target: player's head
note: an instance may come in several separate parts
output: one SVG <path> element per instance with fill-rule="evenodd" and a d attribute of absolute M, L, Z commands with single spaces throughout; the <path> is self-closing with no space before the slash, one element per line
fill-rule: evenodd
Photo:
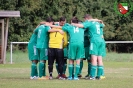
<path fill-rule="evenodd" d="M 71 20 L 71 23 L 79 23 L 79 21 L 77 17 L 73 17 Z"/>
<path fill-rule="evenodd" d="M 59 21 L 59 25 L 62 26 L 66 23 L 66 18 L 64 16 L 60 18 Z"/>
<path fill-rule="evenodd" d="M 92 19 L 92 16 L 88 14 L 87 14 L 83 17 L 85 21 L 86 20 Z"/>
<path fill-rule="evenodd" d="M 53 24 L 54 20 L 52 17 L 47 17 L 46 19 L 46 23 L 47 22 L 51 24 Z"/>

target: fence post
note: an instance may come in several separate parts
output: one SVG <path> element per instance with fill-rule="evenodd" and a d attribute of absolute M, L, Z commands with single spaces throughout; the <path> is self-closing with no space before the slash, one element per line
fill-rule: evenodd
<path fill-rule="evenodd" d="M 10 58 L 10 62 L 12 65 L 12 41 L 10 44 L 11 49 L 10 47 L 10 56 L 11 54 Z"/>

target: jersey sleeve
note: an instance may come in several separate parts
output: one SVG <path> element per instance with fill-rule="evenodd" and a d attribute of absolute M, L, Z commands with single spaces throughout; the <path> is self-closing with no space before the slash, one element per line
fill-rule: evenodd
<path fill-rule="evenodd" d="M 70 25 L 66 24 L 62 27 L 62 30 L 67 32 L 69 28 L 69 26 Z"/>
<path fill-rule="evenodd" d="M 104 26 L 104 24 L 100 23 L 100 27 L 103 28 Z"/>
<path fill-rule="evenodd" d="M 46 26 L 46 28 L 45 28 L 47 32 L 52 28 L 50 26 Z"/>
<path fill-rule="evenodd" d="M 89 27 L 90 25 L 91 27 L 91 23 L 92 22 L 86 21 L 82 23 L 85 29 Z"/>
<path fill-rule="evenodd" d="M 38 32 L 38 28 L 37 27 L 34 31 L 34 35 L 35 33 L 37 36 Z"/>

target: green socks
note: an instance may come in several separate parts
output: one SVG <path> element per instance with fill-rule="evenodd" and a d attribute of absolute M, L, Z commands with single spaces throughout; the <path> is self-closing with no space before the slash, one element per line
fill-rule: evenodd
<path fill-rule="evenodd" d="M 91 77 L 95 77 L 96 71 L 97 66 L 91 65 L 91 69 L 90 74 Z"/>
<path fill-rule="evenodd" d="M 41 62 L 39 64 L 39 77 L 46 76 L 45 67 L 45 63 Z"/>
<path fill-rule="evenodd" d="M 91 63 L 89 61 L 88 63 L 88 75 L 90 75 L 91 67 Z"/>
<path fill-rule="evenodd" d="M 76 64 L 75 69 L 75 73 L 74 77 L 78 77 L 79 69 L 80 69 L 80 65 Z"/>
<path fill-rule="evenodd" d="M 73 67 L 74 69 L 73 64 L 69 64 L 68 67 L 69 73 L 69 77 L 72 77 L 73 71 Z"/>
<path fill-rule="evenodd" d="M 67 66 L 67 64 L 64 64 L 63 69 L 63 74 L 65 74 Z"/>
<path fill-rule="evenodd" d="M 80 66 L 79 73 L 77 74 L 81 74 L 83 66 L 83 61 L 81 59 L 80 64 Z"/>
<path fill-rule="evenodd" d="M 97 77 L 101 77 L 99 76 L 103 75 L 103 66 L 98 66 L 97 71 Z"/>
<path fill-rule="evenodd" d="M 36 76 L 38 76 L 37 67 L 38 66 L 34 63 L 32 63 L 31 68 L 31 77 Z"/>

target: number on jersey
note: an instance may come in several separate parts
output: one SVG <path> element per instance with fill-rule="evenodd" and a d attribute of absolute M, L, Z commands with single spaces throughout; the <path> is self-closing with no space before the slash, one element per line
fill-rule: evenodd
<path fill-rule="evenodd" d="M 76 33 L 80 32 L 79 31 L 78 27 L 75 28 L 74 26 L 74 33 L 78 32 Z"/>

